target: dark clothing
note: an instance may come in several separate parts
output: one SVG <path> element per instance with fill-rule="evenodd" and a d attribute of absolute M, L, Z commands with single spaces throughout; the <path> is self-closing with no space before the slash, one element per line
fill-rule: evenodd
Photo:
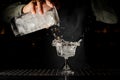
<path fill-rule="evenodd" d="M 87 23 L 88 16 L 92 16 L 91 15 L 89 10 L 91 10 L 91 7 L 89 2 L 85 2 L 85 0 L 81 0 L 80 4 L 77 3 L 79 2 L 75 2 L 74 4 L 69 3 L 69 4 L 66 2 L 63 3 L 63 5 L 60 10 L 58 10 L 60 18 L 60 25 L 62 29 L 61 28 L 62 35 L 63 33 L 63 37 L 65 40 L 72 41 L 78 41 L 80 38 L 81 37 L 84 35 L 84 29 L 88 27 L 87 26 L 88 22 Z"/>

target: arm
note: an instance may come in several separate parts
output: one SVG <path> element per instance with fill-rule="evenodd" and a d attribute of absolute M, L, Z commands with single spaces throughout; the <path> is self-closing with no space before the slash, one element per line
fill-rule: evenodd
<path fill-rule="evenodd" d="M 3 18 L 5 22 L 9 23 L 10 22 L 12 18 L 17 17 L 21 15 L 22 15 L 22 8 L 26 5 L 24 4 L 20 4 L 22 3 L 19 2 L 15 3 L 9 6 L 4 10 L 3 14 Z"/>
<path fill-rule="evenodd" d="M 116 24 L 118 21 L 117 16 L 115 12 L 112 7 L 109 6 L 106 0 L 91 0 L 92 2 L 91 1 L 92 5 L 92 9 L 94 13 L 94 14 L 96 17 L 96 21 L 98 21 L 110 24 Z"/>

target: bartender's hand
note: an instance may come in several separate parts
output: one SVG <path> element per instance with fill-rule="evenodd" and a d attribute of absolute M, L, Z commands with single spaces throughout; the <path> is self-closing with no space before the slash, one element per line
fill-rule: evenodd
<path fill-rule="evenodd" d="M 52 5 L 51 0 L 43 0 L 45 1 L 41 0 L 34 0 L 30 1 L 27 5 L 25 5 L 22 10 L 23 13 L 27 13 L 32 12 L 30 13 L 34 14 L 38 11 L 41 15 L 42 14 L 47 11 L 51 9 L 52 7 L 53 9 L 53 3 Z"/>

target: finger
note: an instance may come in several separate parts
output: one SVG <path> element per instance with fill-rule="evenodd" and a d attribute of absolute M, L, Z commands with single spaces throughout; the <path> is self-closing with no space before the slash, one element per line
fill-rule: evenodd
<path fill-rule="evenodd" d="M 38 0 L 36 0 L 37 4 L 38 10 L 40 13 L 40 14 L 44 14 L 43 13 L 42 1 Z"/>
<path fill-rule="evenodd" d="M 51 7 L 53 7 L 53 3 L 52 5 L 51 0 L 45 0 L 46 4 Z"/>
<path fill-rule="evenodd" d="M 34 14 L 36 13 L 36 9 L 35 6 L 36 6 L 34 1 L 30 1 L 32 2 L 31 5 L 31 13 Z"/>

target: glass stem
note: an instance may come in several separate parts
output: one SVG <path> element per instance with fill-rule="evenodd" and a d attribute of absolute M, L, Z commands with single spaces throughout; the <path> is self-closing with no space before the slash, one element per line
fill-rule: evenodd
<path fill-rule="evenodd" d="M 67 61 L 67 59 L 65 59 L 65 70 L 66 70 L 70 69 L 67 67 L 69 67 Z"/>
<path fill-rule="evenodd" d="M 65 59 L 65 70 L 67 70 L 67 59 Z"/>

